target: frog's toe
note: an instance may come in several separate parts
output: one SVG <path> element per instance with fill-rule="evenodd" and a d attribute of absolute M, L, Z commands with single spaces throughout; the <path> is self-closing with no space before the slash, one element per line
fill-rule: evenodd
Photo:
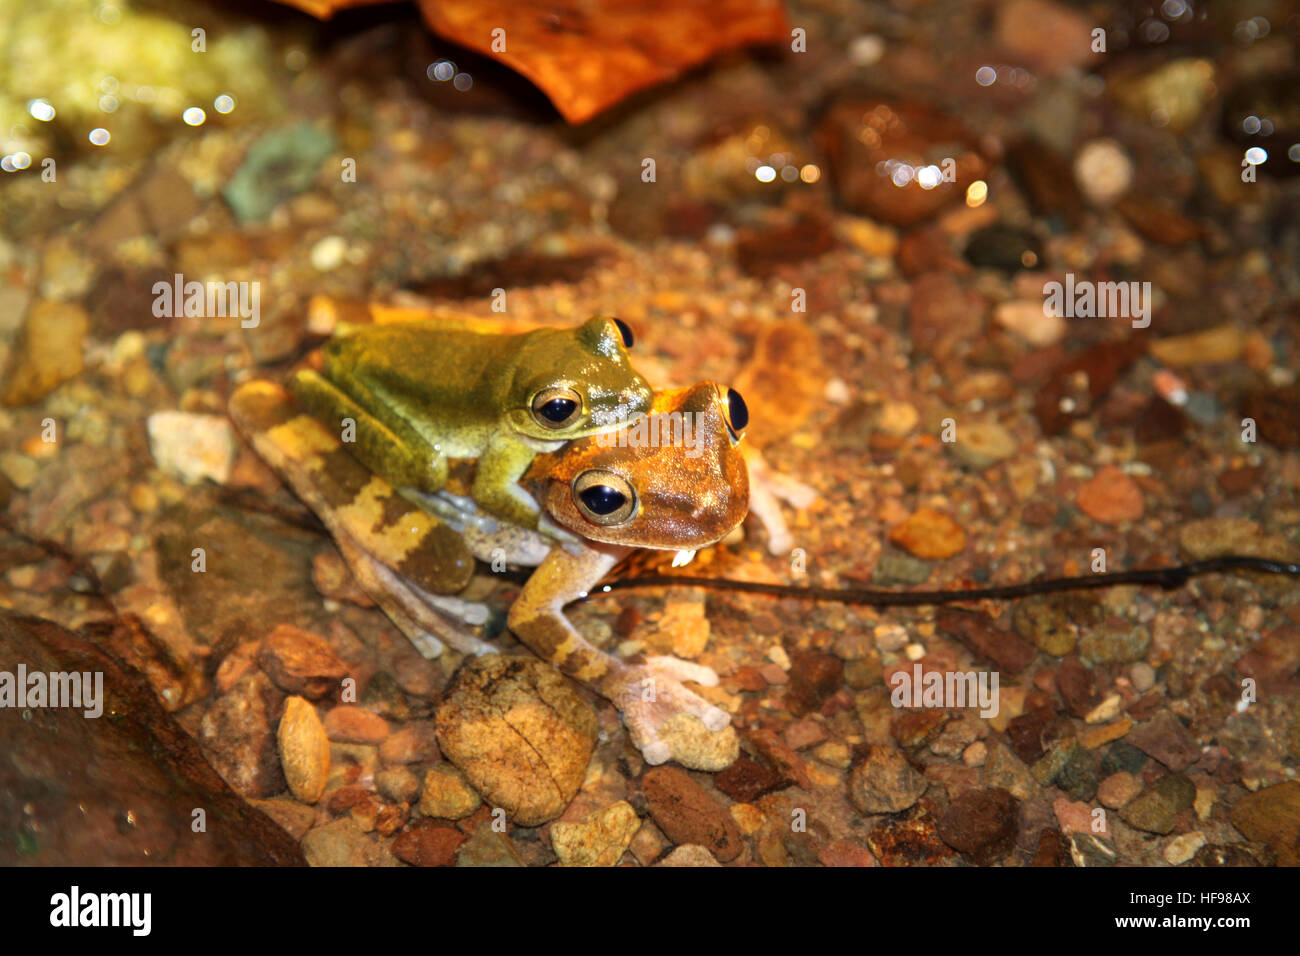
<path fill-rule="evenodd" d="M 718 674 L 711 668 L 674 657 L 665 655 L 648 657 L 645 665 L 654 671 L 677 681 L 691 681 L 704 686 L 717 686 L 719 682 Z"/>
<path fill-rule="evenodd" d="M 713 674 L 710 669 L 671 658 L 658 658 L 628 670 L 623 679 L 622 692 L 614 695 L 633 743 L 640 749 L 647 764 L 656 765 L 671 759 L 694 769 L 719 770 L 733 762 L 738 751 L 738 742 L 727 712 L 711 704 L 684 686 L 680 680 Z"/>
<path fill-rule="evenodd" d="M 672 757 L 671 749 L 667 743 L 661 740 L 656 740 L 642 747 L 642 754 L 646 763 L 655 766 L 665 763 Z"/>

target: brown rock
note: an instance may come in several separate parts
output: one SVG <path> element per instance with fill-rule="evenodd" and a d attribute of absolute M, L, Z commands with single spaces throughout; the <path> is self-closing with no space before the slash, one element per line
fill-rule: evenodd
<path fill-rule="evenodd" d="M 422 787 L 419 805 L 420 812 L 426 816 L 454 820 L 461 819 L 473 813 L 482 803 L 481 798 L 469 785 L 462 773 L 454 767 L 447 764 L 441 764 L 432 768 L 426 773 Z"/>
<path fill-rule="evenodd" d="M 790 682 L 787 689 L 785 699 L 792 713 L 801 716 L 819 708 L 824 701 L 843 685 L 843 663 L 832 655 L 808 651 L 797 651 L 791 655 Z"/>
<path fill-rule="evenodd" d="M 1162 763 L 1172 771 L 1181 771 L 1197 760 L 1201 752 L 1194 738 L 1177 717 L 1168 710 L 1161 710 L 1155 716 L 1133 728 L 1125 738 L 1126 742 Z"/>
<path fill-rule="evenodd" d="M 889 532 L 889 540 L 916 557 L 931 560 L 945 559 L 960 553 L 966 547 L 966 534 L 963 528 L 947 515 L 929 508 L 921 508 Z"/>
<path fill-rule="evenodd" d="M 1291 780 L 1244 796 L 1234 804 L 1230 813 L 1231 823 L 1250 840 L 1266 844 L 1276 855 L 1277 865 L 1291 867 L 1300 865 L 1300 781 Z"/>
<path fill-rule="evenodd" d="M 1076 656 L 1071 655 L 1062 659 L 1056 675 L 1056 686 L 1072 716 L 1082 718 L 1090 711 L 1095 697 L 1092 672 L 1083 666 Z"/>
<path fill-rule="evenodd" d="M 199 741 L 212 765 L 235 790 L 245 797 L 267 797 L 282 791 L 286 785 L 273 728 L 278 724 L 285 698 L 262 673 L 255 673 L 237 683 L 230 692 L 216 699 L 203 717 L 199 730 Z"/>
<path fill-rule="evenodd" d="M 939 630 L 952 636 L 976 654 L 992 661 L 1005 674 L 1016 674 L 1023 670 L 1036 656 L 1035 648 L 1016 634 L 993 625 L 986 615 L 948 608 L 939 608 L 936 612 L 936 625 Z"/>
<path fill-rule="evenodd" d="M 456 852 L 468 837 L 458 830 L 426 821 L 418 821 L 407 830 L 398 835 L 392 846 L 394 855 L 399 859 L 414 866 L 429 867 L 452 866 L 456 861 Z"/>
<path fill-rule="evenodd" d="M 731 766 L 718 773 L 715 778 L 715 784 L 720 791 L 740 803 L 751 803 L 760 797 L 788 786 L 792 783 L 786 776 L 745 756 L 741 755 Z"/>
<path fill-rule="evenodd" d="M 1300 447 L 1300 384 L 1257 390 L 1247 395 L 1242 406 L 1242 416 L 1252 418 L 1256 423 L 1258 436 L 1267 442 L 1281 449 L 1291 449 Z"/>
<path fill-rule="evenodd" d="M 643 774 L 641 785 L 656 824 L 672 842 L 679 845 L 692 844 L 704 846 L 722 863 L 736 858 L 742 851 L 744 844 L 739 828 L 729 813 L 710 796 L 708 792 L 683 771 L 670 767 L 657 767 Z"/>
<path fill-rule="evenodd" d="M 35 402 L 51 392 L 61 383 L 80 374 L 83 366 L 82 343 L 88 329 L 89 319 L 83 308 L 73 302 L 41 301 L 32 306 L 28 314 L 21 341 L 13 353 L 0 399 L 7 406 L 19 406 Z"/>
<path fill-rule="evenodd" d="M 310 699 L 320 699 L 338 688 L 340 682 L 349 672 L 348 666 L 333 651 L 323 638 L 289 624 L 280 624 L 263 640 L 259 657 L 259 664 L 272 681 L 287 692 L 300 694 Z"/>
<path fill-rule="evenodd" d="M 437 738 L 443 755 L 458 767 L 491 805 L 503 807 L 509 817 L 521 825 L 534 826 L 561 814 L 582 783 L 596 739 L 597 728 L 594 711 L 552 667 L 535 659 L 492 655 L 467 661 L 436 715 Z"/>
<path fill-rule="evenodd" d="M 1019 828 L 1019 801 L 1003 788 L 985 790 L 967 790 L 956 797 L 939 820 L 937 830 L 940 837 L 945 843 L 970 857 L 978 864 L 987 865 L 1004 857 L 1014 846 Z"/>
<path fill-rule="evenodd" d="M 931 217 L 948 204 L 960 199 L 971 182 L 983 177 L 987 166 L 974 144 L 974 138 L 959 120 L 918 103 L 848 98 L 834 104 L 817 130 L 817 138 L 828 158 L 838 197 L 852 210 L 895 225 L 908 226 Z M 955 182 L 941 181 L 927 190 L 916 181 L 913 171 L 926 166 L 944 167 L 946 159 L 954 163 Z M 893 178 L 893 169 L 886 172 L 881 164 L 892 162 L 909 168 L 906 177 Z"/>
<path fill-rule="evenodd" d="M 438 760 L 440 756 L 437 744 L 435 726 L 432 721 L 420 721 L 407 724 L 391 734 L 379 747 L 379 757 L 386 765 L 396 765 Z"/>
<path fill-rule="evenodd" d="M 303 865 L 304 859 L 295 839 L 233 791 L 211 766 L 194 737 L 165 709 L 143 675 L 123 666 L 93 641 L 48 621 L 0 610 L 0 661 L 24 661 L 29 671 L 103 674 L 103 716 L 89 719 L 76 708 L 0 708 L 0 828 L 11 836 L 0 841 L 0 866 L 137 866 L 141 860 L 182 866 Z M 194 808 L 204 808 L 207 831 L 196 836 L 191 829 Z"/>
<path fill-rule="evenodd" d="M 389 734 L 389 725 L 384 719 L 364 708 L 352 705 L 338 705 L 327 712 L 324 723 L 324 727 L 329 739 L 336 742 L 374 745 L 382 742 Z"/>
<path fill-rule="evenodd" d="M 981 330 L 986 304 L 978 293 L 962 284 L 956 277 L 945 272 L 928 272 L 917 277 L 912 286 L 912 296 L 909 308 L 909 326 L 911 338 L 915 351 L 941 357 L 948 354 L 956 343 L 968 341 Z"/>
<path fill-rule="evenodd" d="M 850 799 L 860 812 L 865 814 L 898 813 L 912 806 L 926 790 L 927 782 L 910 764 L 902 752 L 889 747 L 873 746 L 865 759 L 853 769 L 849 779 Z"/>
<path fill-rule="evenodd" d="M 1134 480 L 1114 466 L 1105 466 L 1091 479 L 1080 488 L 1076 500 L 1078 507 L 1087 515 L 1097 521 L 1106 524 L 1118 525 L 1140 519 L 1144 509 L 1142 492 Z"/>

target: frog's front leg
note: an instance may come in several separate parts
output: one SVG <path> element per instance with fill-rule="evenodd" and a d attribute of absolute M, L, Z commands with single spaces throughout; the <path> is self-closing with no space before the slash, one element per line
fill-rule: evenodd
<path fill-rule="evenodd" d="M 538 504 L 518 483 L 539 451 L 553 451 L 561 446 L 563 442 L 527 442 L 511 436 L 496 436 L 490 442 L 477 462 L 472 492 L 473 499 L 486 511 L 510 524 L 534 530 L 538 527 L 540 512 Z"/>
<path fill-rule="evenodd" d="M 668 657 L 653 657 L 640 664 L 625 663 L 591 646 L 563 614 L 564 605 L 586 594 L 629 550 L 618 546 L 592 544 L 579 554 L 556 547 L 531 577 L 510 611 L 508 626 L 534 652 L 614 703 L 621 713 L 632 740 L 650 764 L 660 764 L 672 759 L 698 770 L 719 770 L 735 761 L 738 745 L 729 715 L 686 688 L 682 682 L 688 680 L 708 686 L 717 684 L 717 675 L 709 668 Z"/>
<path fill-rule="evenodd" d="M 427 493 L 436 492 L 448 482 L 448 461 L 412 431 L 399 435 L 368 411 L 349 394 L 313 370 L 301 369 L 290 380 L 290 389 L 299 403 L 321 422 L 339 429 L 340 441 L 349 436 L 346 421 L 352 421 L 353 441 L 345 441 L 345 445 L 367 468 L 399 487 L 411 487 Z"/>

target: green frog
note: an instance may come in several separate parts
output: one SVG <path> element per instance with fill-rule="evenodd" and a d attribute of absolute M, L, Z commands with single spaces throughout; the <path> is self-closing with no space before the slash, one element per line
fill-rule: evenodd
<path fill-rule="evenodd" d="M 432 494 L 446 486 L 450 459 L 471 458 L 478 461 L 470 493 L 485 512 L 515 526 L 536 529 L 541 515 L 536 503 L 517 483 L 537 454 L 557 450 L 567 441 L 614 429 L 649 410 L 653 394 L 647 381 L 630 366 L 627 351 L 633 343 L 631 330 L 621 320 L 598 316 L 572 329 L 539 328 L 517 334 L 490 333 L 439 320 L 341 327 L 321 350 L 320 369 L 301 369 L 292 379 L 290 388 L 302 406 L 340 434 L 365 466 L 398 487 Z"/>
<path fill-rule="evenodd" d="M 231 416 L 259 454 L 323 520 L 359 582 L 426 657 L 438 654 L 446 643 L 467 654 L 496 653 L 497 649 L 467 629 L 486 620 L 487 608 L 458 598 L 475 572 L 475 559 L 536 568 L 510 610 L 508 624 L 513 633 L 535 653 L 616 704 L 634 743 L 652 765 L 675 759 L 697 769 L 718 770 L 734 761 L 738 751 L 729 715 L 683 685 L 687 680 L 709 687 L 718 681 L 712 669 L 668 656 L 623 661 L 592 646 L 563 614 L 564 605 L 586 594 L 635 547 L 690 551 L 717 543 L 740 523 L 748 509 L 748 477 L 740 445 L 748 415 L 739 394 L 709 383 L 655 394 L 651 415 L 692 422 L 689 447 L 670 429 L 658 429 L 661 440 L 652 442 L 617 440 L 588 436 L 535 459 L 522 479 L 545 515 L 577 539 L 578 545 L 561 543 L 530 528 L 487 520 L 445 489 L 414 503 L 346 450 L 337 437 L 312 417 L 301 414 L 283 388 L 262 380 L 241 385 L 230 401 Z"/>

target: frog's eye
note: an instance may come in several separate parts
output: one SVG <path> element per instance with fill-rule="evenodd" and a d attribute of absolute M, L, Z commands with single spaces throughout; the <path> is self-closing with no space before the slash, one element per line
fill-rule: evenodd
<path fill-rule="evenodd" d="M 617 327 L 621 335 L 624 347 L 628 349 L 632 348 L 634 341 L 634 337 L 631 329 L 623 320 L 616 318 L 610 318 Z"/>
<path fill-rule="evenodd" d="M 588 470 L 573 480 L 572 488 L 575 504 L 584 517 L 598 525 L 609 526 L 625 523 L 635 515 L 638 505 L 637 496 L 631 484 L 624 478 L 611 472 L 600 470 Z"/>
<path fill-rule="evenodd" d="M 533 398 L 532 407 L 534 418 L 545 428 L 557 429 L 565 427 L 575 422 L 582 413 L 582 398 L 576 390 L 567 386 L 557 386 L 544 389 Z"/>
<path fill-rule="evenodd" d="M 739 441 L 749 422 L 749 412 L 746 404 L 739 392 L 729 387 L 726 392 L 725 409 L 726 407 L 727 428 L 734 443 Z"/>

